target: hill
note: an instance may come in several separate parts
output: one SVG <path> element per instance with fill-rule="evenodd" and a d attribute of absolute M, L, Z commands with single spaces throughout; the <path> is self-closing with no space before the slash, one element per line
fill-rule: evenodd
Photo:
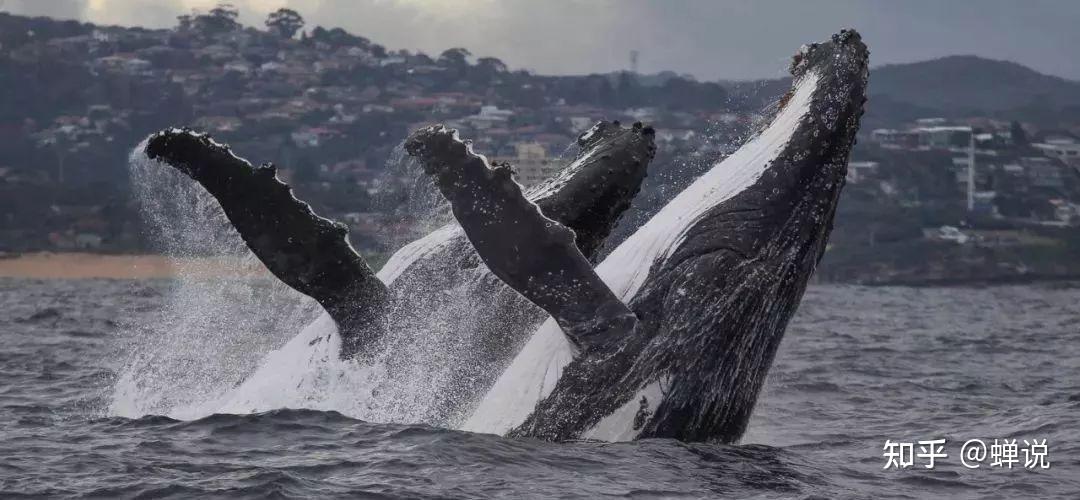
<path fill-rule="evenodd" d="M 1080 82 L 1043 74 L 1014 62 L 994 60 L 975 56 L 960 55 L 913 63 L 885 65 L 872 69 L 869 90 L 871 103 L 866 120 L 874 124 L 893 124 L 909 121 L 914 118 L 939 115 L 949 117 L 976 116 L 1006 116 L 1053 126 L 1068 114 L 1080 114 Z M 745 98 L 754 105 L 761 105 L 775 98 L 791 85 L 789 78 L 751 82 L 729 83 L 734 95 Z"/>
<path fill-rule="evenodd" d="M 1014 62 L 993 60 L 974 56 L 952 56 L 923 62 L 882 66 L 873 71 L 871 95 L 886 95 L 893 99 L 914 105 L 956 113 L 1012 111 L 1033 105 L 1045 104 L 1057 108 L 1080 106 L 1080 83 L 1040 73 Z"/>

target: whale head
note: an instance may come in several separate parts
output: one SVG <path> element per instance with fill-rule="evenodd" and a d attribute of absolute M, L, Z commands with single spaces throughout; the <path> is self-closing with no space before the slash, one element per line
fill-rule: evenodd
<path fill-rule="evenodd" d="M 767 129 L 742 149 L 714 167 L 713 189 L 721 190 L 741 187 L 692 215 L 675 241 L 651 267 L 648 279 L 631 303 L 646 325 L 634 371 L 644 375 L 639 392 L 654 384 L 661 391 L 655 402 L 635 398 L 638 435 L 733 442 L 742 435 L 782 336 L 823 253 L 828 240 L 863 109 L 868 78 L 868 51 L 857 32 L 845 30 L 825 42 L 802 47 L 792 62 L 793 85 Z"/>

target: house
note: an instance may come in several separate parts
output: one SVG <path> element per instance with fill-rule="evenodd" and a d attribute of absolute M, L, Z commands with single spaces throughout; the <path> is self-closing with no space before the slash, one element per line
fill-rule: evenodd
<path fill-rule="evenodd" d="M 892 129 L 876 129 L 871 132 L 871 140 L 886 148 L 901 149 L 912 149 L 918 147 L 919 143 L 919 138 L 918 134 L 911 132 Z"/>
<path fill-rule="evenodd" d="M 389 105 L 396 109 L 419 111 L 429 111 L 433 110 L 441 104 L 438 98 L 414 96 L 409 97 L 390 100 Z"/>
<path fill-rule="evenodd" d="M 933 241 L 947 241 L 963 245 L 969 241 L 970 237 L 959 229 L 953 226 L 946 226 L 936 228 L 924 228 L 923 231 L 924 238 Z"/>
<path fill-rule="evenodd" d="M 493 162 L 510 163 L 515 173 L 515 181 L 526 187 L 540 183 L 562 170 L 562 165 L 553 158 L 549 158 L 546 150 L 541 144 L 533 142 L 514 143 L 515 157 L 497 157 L 492 159 Z"/>
<path fill-rule="evenodd" d="M 998 194 L 994 191 L 977 191 L 971 194 L 974 202 L 973 210 L 974 212 L 994 215 L 998 215 L 998 210 L 995 201 Z"/>
<path fill-rule="evenodd" d="M 1080 168 L 1080 142 L 1071 137 L 1063 136 L 1051 136 L 1042 142 L 1031 145 L 1043 152 L 1046 156 L 1058 159 L 1072 166 Z"/>
<path fill-rule="evenodd" d="M 362 113 L 395 113 L 395 108 L 391 106 L 380 104 L 371 103 L 365 104 L 362 108 Z"/>
<path fill-rule="evenodd" d="M 243 124 L 242 120 L 234 116 L 202 116 L 196 119 L 195 124 L 199 129 L 215 132 L 230 132 L 238 130 Z"/>
<path fill-rule="evenodd" d="M 379 60 L 379 66 L 384 67 L 395 65 L 406 64 L 406 58 L 399 56 L 390 56 Z"/>
<path fill-rule="evenodd" d="M 972 131 L 971 127 L 961 126 L 935 126 L 931 127 L 919 127 L 912 130 L 918 137 L 918 146 L 936 149 L 947 149 L 961 145 L 965 145 L 969 142 Z"/>
<path fill-rule="evenodd" d="M 929 118 L 924 118 L 916 119 L 916 124 L 921 127 L 931 127 L 942 126 L 946 125 L 949 121 L 945 118 L 939 117 L 931 117 Z"/>
<path fill-rule="evenodd" d="M 245 75 L 250 74 L 253 70 L 251 65 L 241 60 L 235 60 L 229 62 L 225 64 L 223 68 L 225 72 L 230 72 L 237 73 Z"/>
<path fill-rule="evenodd" d="M 875 173 L 879 167 L 879 163 L 874 161 L 850 161 L 848 164 L 848 169 L 846 178 L 847 182 L 854 184 L 863 180 Z"/>
<path fill-rule="evenodd" d="M 1027 157 L 1019 159 L 1026 172 L 1029 180 L 1033 187 L 1055 188 L 1059 189 L 1064 187 L 1064 177 L 1062 173 L 1060 165 L 1048 158 L 1038 157 Z"/>
<path fill-rule="evenodd" d="M 96 59 L 93 64 L 96 69 L 121 72 L 129 74 L 142 74 L 152 70 L 152 65 L 149 61 L 139 58 L 132 54 L 123 54 L 103 57 Z"/>
<path fill-rule="evenodd" d="M 319 127 L 305 127 L 292 133 L 291 137 L 295 145 L 300 148 L 311 148 L 318 147 L 324 142 L 341 134 L 337 130 Z"/>
<path fill-rule="evenodd" d="M 501 109 L 493 105 L 483 105 L 478 114 L 462 118 L 462 120 L 470 125 L 477 130 L 485 130 L 499 126 L 504 126 L 515 114 L 512 110 Z"/>
<path fill-rule="evenodd" d="M 1080 204 L 1069 202 L 1068 200 L 1058 199 L 1052 199 L 1048 202 L 1054 206 L 1056 219 L 1068 224 L 1080 225 Z"/>
<path fill-rule="evenodd" d="M 92 250 L 99 249 L 102 245 L 103 239 L 100 235 L 93 233 L 78 233 L 74 239 L 74 247 L 78 249 L 87 250 Z"/>
<path fill-rule="evenodd" d="M 221 44 L 214 44 L 203 47 L 198 53 L 201 56 L 206 57 L 215 62 L 222 63 L 232 60 L 236 57 L 236 52 L 229 46 Z"/>

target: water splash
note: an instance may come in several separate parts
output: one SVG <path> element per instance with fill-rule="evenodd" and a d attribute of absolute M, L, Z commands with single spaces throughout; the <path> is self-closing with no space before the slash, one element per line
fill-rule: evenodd
<path fill-rule="evenodd" d="M 156 250 L 172 258 L 177 275 L 154 322 L 132 326 L 136 331 L 123 351 L 123 365 L 116 384 L 110 413 L 125 416 L 152 414 L 186 415 L 207 401 L 223 396 L 252 372 L 265 354 L 280 346 L 314 318 L 318 310 L 314 302 L 274 280 L 249 251 L 214 199 L 195 183 L 173 169 L 144 156 L 145 142 L 133 151 L 129 163 L 132 188 Z"/>
<path fill-rule="evenodd" d="M 189 420 L 217 413 L 248 413 L 283 408 L 304 408 L 337 411 L 355 418 L 383 422 L 417 422 L 446 423 L 446 412 L 439 407 L 458 397 L 447 389 L 447 380 L 464 358 L 471 337 L 461 333 L 477 331 L 472 312 L 485 305 L 476 303 L 475 294 L 440 286 L 422 278 L 436 272 L 423 266 L 412 271 L 397 288 L 400 296 L 388 319 L 396 328 L 366 363 L 338 358 L 340 339 L 333 321 L 316 303 L 275 280 L 246 246 L 214 198 L 193 181 L 169 166 L 145 157 L 145 143 L 135 148 L 129 162 L 133 191 L 156 249 L 178 265 L 176 276 L 154 321 L 135 325 L 131 343 L 123 349 L 124 362 L 113 391 L 110 414 L 131 417 L 154 414 Z M 412 160 L 395 154 L 387 164 L 393 175 L 414 179 L 404 190 L 406 201 L 395 212 L 430 228 L 452 217 L 427 177 Z M 388 283 L 396 279 L 392 263 L 379 274 Z M 463 280 L 468 288 L 485 273 L 480 269 L 464 272 L 477 278 Z M 440 232 L 429 242 L 437 248 Z"/>
<path fill-rule="evenodd" d="M 389 159 L 378 202 L 383 213 L 391 212 L 432 233 L 406 247 L 378 273 L 391 288 L 394 297 L 387 319 L 394 327 L 366 362 L 338 359 L 340 340 L 334 323 L 314 302 L 275 280 L 249 251 L 215 199 L 193 181 L 167 165 L 145 157 L 145 143 L 137 147 L 130 158 L 132 186 L 156 248 L 181 266 L 154 323 L 137 325 L 112 397 L 111 414 L 132 417 L 155 413 L 189 420 L 217 413 L 246 413 L 285 408 L 333 410 L 355 418 L 379 422 L 424 423 L 453 427 L 463 423 L 482 392 L 505 367 L 478 353 L 478 346 L 506 325 L 537 325 L 544 315 L 498 281 L 478 259 L 470 266 L 445 265 L 473 252 L 454 224 L 448 206 L 420 165 L 397 150 Z M 392 248 L 412 238 L 397 234 L 383 238 Z M 505 317 L 483 313 L 491 309 L 513 311 Z M 509 353 L 499 353 L 509 363 Z M 515 352 L 520 346 L 504 346 Z"/>

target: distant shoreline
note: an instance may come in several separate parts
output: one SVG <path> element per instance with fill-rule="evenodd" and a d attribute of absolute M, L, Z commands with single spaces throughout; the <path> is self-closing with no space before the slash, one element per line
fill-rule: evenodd
<path fill-rule="evenodd" d="M 265 274 L 265 269 L 227 258 L 210 257 L 202 258 L 182 258 L 152 254 L 106 254 L 63 252 L 34 252 L 0 257 L 0 278 L 54 279 L 158 279 L 185 276 L 208 278 L 227 276 L 247 276 Z"/>
<path fill-rule="evenodd" d="M 231 258 L 215 257 L 182 258 L 156 254 L 105 254 L 66 252 L 33 252 L 21 254 L 0 254 L 0 278 L 43 279 L 119 279 L 123 280 L 166 279 L 181 277 L 214 279 L 218 277 L 263 276 L 272 279 L 264 268 L 249 261 L 239 262 Z M 1080 286 L 1080 275 L 1052 275 L 1029 274 L 1021 275 L 986 277 L 979 279 L 915 278 L 909 277 L 889 280 L 853 282 L 814 280 L 813 284 L 825 285 L 836 284 L 876 287 L 894 286 L 919 288 L 926 287 L 976 287 L 1055 283 Z"/>

